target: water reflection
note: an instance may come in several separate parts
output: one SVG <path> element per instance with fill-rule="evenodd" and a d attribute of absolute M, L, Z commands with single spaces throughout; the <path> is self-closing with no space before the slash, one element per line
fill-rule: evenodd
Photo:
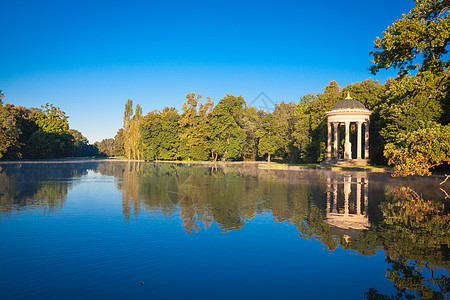
<path fill-rule="evenodd" d="M 392 281 L 397 290 L 397 295 L 383 295 L 376 286 L 366 292 L 366 299 L 395 299 L 410 298 L 416 295 L 425 299 L 442 299 L 449 296 L 450 285 L 448 273 L 450 266 L 450 228 L 449 199 L 444 199 L 436 178 L 414 179 L 393 179 L 387 174 L 377 174 L 361 171 L 297 170 L 293 171 L 262 169 L 255 165 L 212 165 L 207 167 L 170 164 L 150 164 L 135 162 L 103 162 L 87 164 L 20 164 L 0 165 L 0 213 L 19 212 L 27 207 L 39 209 L 44 213 L 55 212 L 64 206 L 67 194 L 77 180 L 91 170 L 100 174 L 114 177 L 117 189 L 122 193 L 122 216 L 127 223 L 144 214 L 156 211 L 171 218 L 181 218 L 184 230 L 188 233 L 206 230 L 215 224 L 224 231 L 238 230 L 260 213 L 271 214 L 275 222 L 294 224 L 300 237 L 319 240 L 331 251 L 340 248 L 353 251 L 366 256 L 376 255 L 379 249 L 384 249 L 387 266 L 387 278 Z"/>
<path fill-rule="evenodd" d="M 64 164 L 60 163 L 44 164 L 36 163 L 26 164 L 2 164 L 0 167 L 0 214 L 5 214 L 29 208 L 36 208 L 41 210 L 43 214 L 49 213 L 57 210 L 61 208 L 65 202 L 68 190 L 71 188 L 75 179 L 85 175 L 90 166 L 87 164 Z"/>
<path fill-rule="evenodd" d="M 340 182 L 330 176 L 327 177 L 327 195 L 326 222 L 331 226 L 344 229 L 351 229 L 360 230 L 367 229 L 370 225 L 368 218 L 368 181 L 367 174 L 361 172 L 353 176 L 351 175 L 344 175 L 343 182 Z M 340 199 L 338 191 L 339 189 L 343 190 L 343 199 Z M 340 209 L 339 202 L 343 203 L 343 209 Z"/>

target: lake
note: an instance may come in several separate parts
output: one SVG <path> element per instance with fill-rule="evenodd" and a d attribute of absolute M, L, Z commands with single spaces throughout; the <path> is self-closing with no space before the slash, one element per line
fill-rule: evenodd
<path fill-rule="evenodd" d="M 390 299 L 395 297 L 433 299 L 448 299 L 450 294 L 450 201 L 444 192 L 450 193 L 450 182 L 439 185 L 445 176 L 393 178 L 387 173 L 322 169 L 275 170 L 256 164 L 180 165 L 176 164 L 110 161 L 71 162 L 56 161 L 47 163 L 0 163 L 0 299 L 330 299 Z"/>

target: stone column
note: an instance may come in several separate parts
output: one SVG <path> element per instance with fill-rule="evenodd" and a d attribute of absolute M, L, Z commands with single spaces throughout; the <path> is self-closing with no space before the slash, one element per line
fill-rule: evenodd
<path fill-rule="evenodd" d="M 365 153 L 364 157 L 365 159 L 369 159 L 369 119 L 365 124 Z"/>
<path fill-rule="evenodd" d="M 367 217 L 368 209 L 368 177 L 364 178 L 364 215 L 366 215 Z"/>
<path fill-rule="evenodd" d="M 334 213 L 338 213 L 338 205 L 337 207 L 338 201 L 338 186 L 337 182 L 334 183 L 333 192 L 333 197 L 334 199 L 332 212 Z"/>
<path fill-rule="evenodd" d="M 331 159 L 332 157 L 332 134 L 331 129 L 332 131 L 331 123 L 329 122 L 327 122 L 328 135 L 327 152 L 327 159 Z"/>
<path fill-rule="evenodd" d="M 361 195 L 362 187 L 361 176 L 357 176 L 357 181 L 358 183 L 356 193 L 357 209 L 356 214 L 359 215 L 361 214 L 361 206 L 362 202 Z"/>
<path fill-rule="evenodd" d="M 349 121 L 345 121 L 345 146 L 344 159 L 351 159 L 351 151 L 350 134 L 350 123 Z"/>
<path fill-rule="evenodd" d="M 334 124 L 333 122 L 334 128 L 334 158 L 339 159 L 339 123 L 335 122 Z"/>
<path fill-rule="evenodd" d="M 327 212 L 326 210 L 327 214 L 330 212 L 331 205 L 330 200 L 331 202 L 331 179 L 329 176 L 327 179 Z"/>
<path fill-rule="evenodd" d="M 357 122 L 357 159 L 361 159 L 362 149 L 362 124 L 361 122 Z"/>
<path fill-rule="evenodd" d="M 348 178 L 344 178 L 344 214 L 346 217 L 349 213 L 349 200 L 351 189 L 351 176 L 346 177 Z"/>

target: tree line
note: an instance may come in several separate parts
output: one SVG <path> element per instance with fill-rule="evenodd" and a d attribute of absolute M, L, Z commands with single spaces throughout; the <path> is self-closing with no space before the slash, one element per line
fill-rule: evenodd
<path fill-rule="evenodd" d="M 377 164 L 393 164 L 395 175 L 428 174 L 433 167 L 450 162 L 450 87 L 448 46 L 450 41 L 450 20 L 448 0 L 418 0 L 415 7 L 386 29 L 381 38 L 377 37 L 372 55 L 374 64 L 368 68 L 374 74 L 383 69 L 395 68 L 399 70 L 398 76 L 387 80 L 385 84 L 369 79 L 351 84 L 342 88 L 333 80 L 320 93 L 301 96 L 298 102 L 281 102 L 276 104 L 271 112 L 258 110 L 247 103 L 243 97 L 228 94 L 215 104 L 209 97 L 202 103 L 202 96 L 194 93 L 188 93 L 180 112 L 173 107 L 167 107 L 160 111 L 155 110 L 144 115 L 139 104 L 134 109 L 132 99 L 126 102 L 122 127 L 113 139 L 107 139 L 90 146 L 82 134 L 68 127 L 67 116 L 58 108 L 48 104 L 39 109 L 18 107 L 0 102 L 0 157 L 11 158 L 46 158 L 95 153 L 108 156 L 123 156 L 129 159 L 152 160 L 189 160 L 202 161 L 271 160 L 275 159 L 291 163 L 315 163 L 325 160 L 327 128 L 324 113 L 330 109 L 349 92 L 354 99 L 359 101 L 372 111 L 369 142 L 371 162 Z"/>
<path fill-rule="evenodd" d="M 335 81 L 330 82 L 319 94 L 308 94 L 301 97 L 299 102 L 278 103 L 270 113 L 259 111 L 248 105 L 243 98 L 228 94 L 215 105 L 210 99 L 200 104 L 201 96 L 193 93 L 188 94 L 180 114 L 174 107 L 151 112 L 143 117 L 139 106 L 132 118 L 132 101 L 128 101 L 124 121 L 124 128 L 119 131 L 115 140 L 101 141 L 114 145 L 114 155 L 124 153 L 129 158 L 152 160 L 253 160 L 277 158 L 289 162 L 309 163 L 324 161 L 326 148 L 326 122 L 324 113 L 328 110 L 348 92 L 372 111 L 370 133 L 370 156 L 372 163 L 394 165 L 394 175 L 429 174 L 432 168 L 450 162 L 450 87 L 448 46 L 450 42 L 450 25 L 449 2 L 442 0 L 417 0 L 414 8 L 386 29 L 381 38 L 376 37 L 375 50 L 371 52 L 374 64 L 368 68 L 374 75 L 383 69 L 396 68 L 399 72 L 397 77 L 388 79 L 384 85 L 369 79 L 349 85 L 341 89 Z M 132 120 L 134 127 L 129 126 L 126 120 Z M 344 151 L 341 144 L 340 152 Z"/>
<path fill-rule="evenodd" d="M 95 156 L 99 154 L 97 147 L 89 144 L 87 139 L 79 131 L 69 128 L 68 116 L 60 108 L 48 103 L 38 108 L 28 108 L 5 103 L 2 101 L 3 97 L 2 91 L 0 89 L 0 158 L 13 159 L 32 158 L 30 159 L 53 158 L 57 158 L 73 156 Z"/>

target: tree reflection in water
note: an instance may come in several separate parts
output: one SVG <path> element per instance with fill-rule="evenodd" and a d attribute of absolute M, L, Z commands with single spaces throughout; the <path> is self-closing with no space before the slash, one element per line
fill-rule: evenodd
<path fill-rule="evenodd" d="M 442 202 L 425 200 L 410 188 L 388 184 L 370 190 L 369 181 L 370 173 L 362 172 L 297 171 L 293 172 L 259 169 L 254 165 L 225 165 L 206 167 L 169 164 L 145 165 L 137 163 L 129 163 L 125 165 L 110 164 L 106 174 L 120 178 L 118 186 L 122 189 L 125 220 L 130 220 L 131 210 L 136 218 L 142 206 L 147 212 L 156 210 L 172 216 L 179 214 L 187 233 L 209 228 L 213 222 L 226 231 L 242 228 L 250 220 L 258 214 L 265 212 L 271 213 L 276 222 L 288 222 L 296 226 L 300 237 L 318 239 L 332 251 L 340 245 L 345 249 L 355 251 L 366 256 L 375 255 L 379 249 L 383 249 L 389 266 L 387 278 L 392 281 L 399 292 L 391 297 L 380 294 L 374 287 L 365 294 L 367 299 L 407 299 L 416 296 L 426 299 L 437 299 L 448 297 L 449 281 L 446 271 L 449 267 L 450 217 Z"/>
<path fill-rule="evenodd" d="M 0 214 L 7 214 L 16 211 L 20 211 L 27 208 L 36 208 L 41 209 L 43 214 L 50 213 L 62 207 L 65 202 L 68 190 L 71 188 L 75 179 L 87 174 L 87 169 L 97 165 L 81 164 L 59 163 L 19 163 L 17 164 L 4 164 L 0 166 Z"/>
<path fill-rule="evenodd" d="M 180 217 L 187 233 L 208 229 L 213 223 L 223 230 L 228 231 L 241 228 L 258 214 L 271 214 L 276 222 L 293 224 L 302 238 L 320 240 L 331 252 L 340 247 L 368 256 L 374 255 L 383 248 L 388 266 L 387 277 L 396 286 L 397 294 L 389 296 L 381 294 L 374 286 L 364 294 L 367 299 L 410 299 L 416 296 L 425 299 L 448 299 L 450 287 L 448 272 L 450 268 L 450 225 L 449 202 L 441 201 L 436 197 L 432 200 L 425 199 L 405 182 L 390 180 L 387 176 L 380 179 L 368 172 L 336 172 L 320 170 L 304 170 L 291 171 L 263 169 L 254 164 L 197 166 L 169 164 L 151 164 L 136 162 L 103 162 L 87 164 L 2 164 L 0 170 L 0 213 L 4 214 L 29 208 L 39 208 L 44 213 L 51 213 L 64 205 L 68 190 L 73 186 L 74 180 L 86 174 L 89 168 L 104 175 L 115 176 L 118 189 L 122 192 L 122 214 L 127 222 L 143 213 L 157 212 L 170 217 Z"/>

